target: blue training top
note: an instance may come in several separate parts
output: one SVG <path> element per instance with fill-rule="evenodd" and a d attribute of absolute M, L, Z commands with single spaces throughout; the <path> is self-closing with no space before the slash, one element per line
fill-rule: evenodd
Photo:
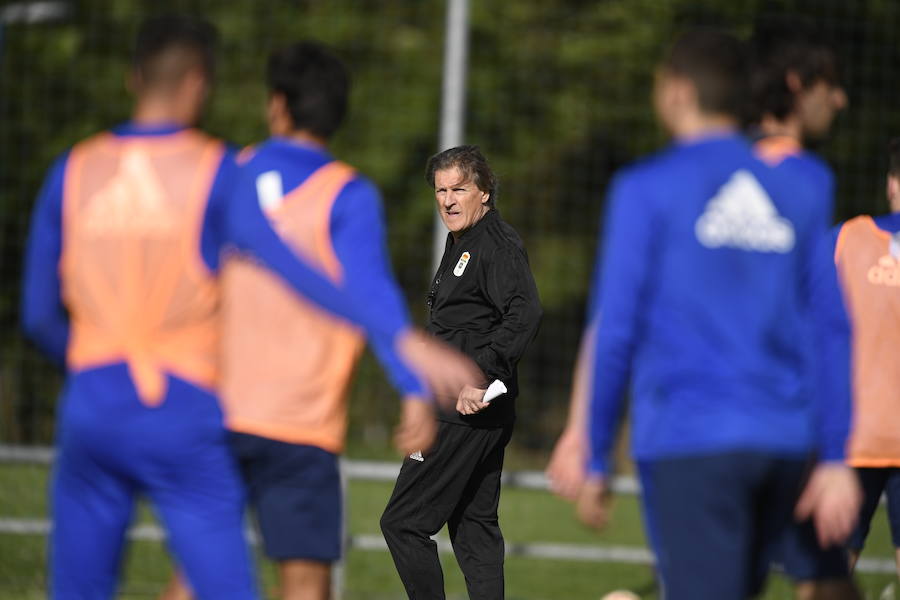
<path fill-rule="evenodd" d="M 874 218 L 876 225 L 881 229 L 890 233 L 895 233 L 900 232 L 900 213 L 892 213 L 890 214 L 882 215 Z"/>
<path fill-rule="evenodd" d="M 842 460 L 849 421 L 849 367 L 847 314 L 815 296 L 824 289 L 839 294 L 827 236 L 832 207 L 831 198 L 792 162 L 774 169 L 758 160 L 748 142 L 734 133 L 723 132 L 679 143 L 617 174 L 611 188 L 592 290 L 590 322 L 596 329 L 589 397 L 591 472 L 605 473 L 627 381 L 632 381 L 632 439 L 634 456 L 639 460 L 746 449 L 796 454 L 817 450 L 822 460 Z M 817 385 L 812 373 L 830 372 L 834 386 Z M 809 364 L 813 339 L 819 348 L 814 369 Z"/>

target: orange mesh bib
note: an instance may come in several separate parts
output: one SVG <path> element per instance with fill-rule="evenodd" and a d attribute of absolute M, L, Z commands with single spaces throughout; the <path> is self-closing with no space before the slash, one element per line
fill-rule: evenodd
<path fill-rule="evenodd" d="M 67 359 L 70 369 L 77 371 L 122 361 L 126 362 L 142 402 L 157 406 L 166 394 L 166 371 L 210 389 L 217 380 L 218 330 L 218 285 L 201 260 L 200 241 L 203 219 L 213 181 L 225 151 L 223 143 L 190 129 L 171 136 L 122 138 L 102 133 L 75 146 L 68 159 L 64 185 L 63 246 L 60 266 L 63 298 L 71 318 L 71 334 Z"/>
<path fill-rule="evenodd" d="M 853 327 L 853 425 L 849 442 L 848 461 L 851 465 L 863 467 L 900 466 L 900 373 L 895 364 L 896 349 L 900 346 L 900 261 L 891 253 L 891 235 L 877 227 L 871 217 L 863 216 L 848 221 L 840 230 L 835 257 Z"/>
<path fill-rule="evenodd" d="M 789 136 L 777 135 L 762 138 L 754 144 L 754 151 L 757 157 L 771 166 L 776 166 L 790 156 L 794 156 L 802 152 L 802 147 L 797 140 Z"/>
<path fill-rule="evenodd" d="M 231 257 L 223 267 L 223 371 L 221 396 L 229 429 L 292 443 L 313 445 L 335 453 L 343 449 L 346 426 L 346 389 L 363 344 L 363 338 L 356 330 L 293 293 L 276 275 L 244 258 Z M 267 210 L 269 218 L 283 240 L 296 252 L 336 283 L 341 281 L 342 269 L 331 244 L 329 224 L 332 206 L 342 189 L 354 176 L 353 170 L 345 164 L 333 162 L 318 169 L 303 184 Z"/>

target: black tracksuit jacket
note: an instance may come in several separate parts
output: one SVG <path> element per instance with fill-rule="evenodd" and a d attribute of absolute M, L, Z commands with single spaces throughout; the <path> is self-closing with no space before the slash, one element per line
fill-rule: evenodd
<path fill-rule="evenodd" d="M 474 415 L 464 416 L 454 411 L 441 413 L 441 420 L 479 427 L 497 427 L 511 424 L 515 419 L 515 400 L 518 395 L 517 364 L 529 344 L 537 333 L 542 313 L 538 294 L 522 240 L 514 229 L 502 220 L 496 209 L 492 209 L 456 240 L 448 233 L 445 251 L 427 297 L 429 312 L 427 330 L 460 350 L 475 361 L 485 375 L 484 388 L 495 379 L 502 380 L 509 392 L 497 398 L 486 408 Z"/>

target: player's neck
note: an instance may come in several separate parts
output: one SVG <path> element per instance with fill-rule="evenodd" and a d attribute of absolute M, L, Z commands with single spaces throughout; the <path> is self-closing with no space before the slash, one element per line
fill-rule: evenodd
<path fill-rule="evenodd" d="M 889 209 L 892 214 L 896 214 L 900 213 L 900 193 L 888 194 L 888 201 Z"/>
<path fill-rule="evenodd" d="M 672 134 L 680 141 L 689 141 L 712 136 L 732 133 L 736 131 L 738 126 L 737 120 L 729 115 L 707 114 L 697 112 L 681 118 L 673 129 Z"/>
<path fill-rule="evenodd" d="M 148 97 L 138 101 L 132 116 L 132 122 L 140 126 L 173 125 L 185 127 L 194 125 L 196 118 L 196 111 L 160 97 Z"/>
<path fill-rule="evenodd" d="M 309 145 L 325 149 L 327 148 L 327 139 L 313 134 L 307 130 L 290 130 L 280 135 L 294 142 L 304 145 Z"/>
<path fill-rule="evenodd" d="M 771 115 L 765 115 L 761 120 L 759 124 L 760 133 L 765 136 L 782 136 L 789 137 L 797 141 L 802 143 L 802 127 L 799 119 L 790 115 L 784 119 L 778 119 Z"/>

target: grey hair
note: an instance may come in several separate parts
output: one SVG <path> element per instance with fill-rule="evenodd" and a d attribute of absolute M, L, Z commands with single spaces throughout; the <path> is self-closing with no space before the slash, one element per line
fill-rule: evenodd
<path fill-rule="evenodd" d="M 477 145 L 464 145 L 449 149 L 434 155 L 428 161 L 425 176 L 426 182 L 434 188 L 435 172 L 456 167 L 467 181 L 471 179 L 481 192 L 489 193 L 488 205 L 494 207 L 497 194 L 498 182 L 486 159 Z"/>

